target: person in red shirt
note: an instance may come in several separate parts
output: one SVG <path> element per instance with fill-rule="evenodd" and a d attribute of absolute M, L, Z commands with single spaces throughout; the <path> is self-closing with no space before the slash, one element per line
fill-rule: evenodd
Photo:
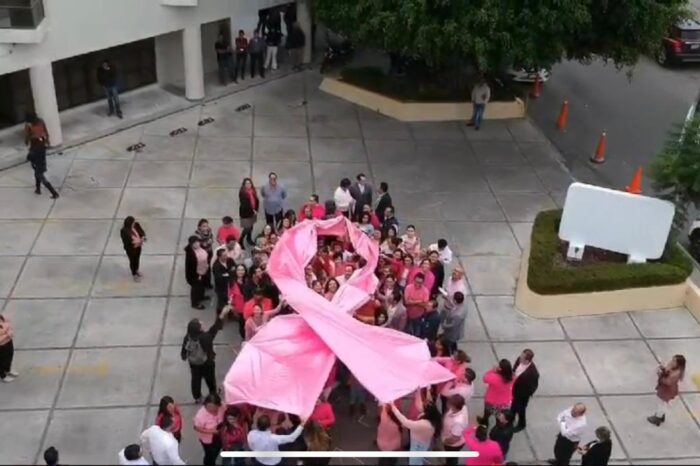
<path fill-rule="evenodd" d="M 162 421 L 165 416 L 171 416 L 173 420 L 173 423 L 171 431 L 173 435 L 180 444 L 181 440 L 181 434 L 183 425 L 182 418 L 179 408 L 172 397 L 168 396 L 163 396 L 160 401 L 157 415 L 155 420 L 155 424 L 160 426 Z"/>
<path fill-rule="evenodd" d="M 222 224 L 219 228 L 217 232 L 217 242 L 221 245 L 226 244 L 229 236 L 234 236 L 236 241 L 239 241 L 240 237 L 240 229 L 234 225 L 233 220 L 230 216 L 226 216 L 222 218 Z"/>
<path fill-rule="evenodd" d="M 268 298 L 264 297 L 264 292 L 260 287 L 254 291 L 253 297 L 244 304 L 243 309 L 243 316 L 244 320 L 246 320 L 253 315 L 255 305 L 260 305 L 264 313 L 273 310 L 273 305 L 272 301 Z"/>
<path fill-rule="evenodd" d="M 315 421 L 320 425 L 327 430 L 331 428 L 335 423 L 336 420 L 332 405 L 326 400 L 321 396 L 317 401 L 314 409 L 309 419 Z"/>
<path fill-rule="evenodd" d="M 313 219 L 322 219 L 325 217 L 326 213 L 325 207 L 319 203 L 319 198 L 317 194 L 312 194 L 307 202 L 304 203 L 299 210 L 299 216 L 298 216 L 300 220 Z"/>
<path fill-rule="evenodd" d="M 363 213 L 368 213 L 370 216 L 370 222 L 374 229 L 377 230 L 381 230 L 381 224 L 376 214 L 372 209 L 371 205 L 367 204 L 366 203 L 363 207 Z"/>
<path fill-rule="evenodd" d="M 418 337 L 421 333 L 422 318 L 429 305 L 430 297 L 430 291 L 424 285 L 424 274 L 418 273 L 415 277 L 413 283 L 405 288 L 404 297 L 408 320 L 407 327 L 409 333 Z"/>

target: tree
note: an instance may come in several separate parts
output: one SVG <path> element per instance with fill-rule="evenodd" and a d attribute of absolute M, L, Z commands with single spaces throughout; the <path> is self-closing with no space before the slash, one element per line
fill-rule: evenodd
<path fill-rule="evenodd" d="M 587 60 L 595 56 L 611 60 L 620 65 L 633 65 L 641 54 L 655 55 L 669 26 L 677 19 L 688 15 L 686 10 L 687 0 L 315 0 L 315 11 L 318 19 L 333 30 L 345 35 L 358 44 L 398 52 L 423 59 L 433 67 L 450 68 L 469 62 L 484 71 L 500 70 L 504 65 L 515 63 L 527 65 L 548 66 L 564 58 Z"/>
<path fill-rule="evenodd" d="M 650 173 L 654 189 L 658 192 L 658 197 L 668 200 L 674 204 L 675 211 L 672 234 L 668 243 L 674 242 L 685 228 L 688 221 L 688 207 L 693 204 L 696 208 L 700 205 L 700 117 L 697 116 L 681 125 L 676 125 L 676 129 L 670 133 L 669 138 L 661 152 L 652 163 Z"/>

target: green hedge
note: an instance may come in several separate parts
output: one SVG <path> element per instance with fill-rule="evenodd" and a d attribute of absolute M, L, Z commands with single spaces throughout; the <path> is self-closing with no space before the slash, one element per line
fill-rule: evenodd
<path fill-rule="evenodd" d="M 641 264 L 602 263 L 591 265 L 583 265 L 572 267 L 563 267 L 557 263 L 556 256 L 561 254 L 561 244 L 558 233 L 562 213 L 561 209 L 539 212 L 534 223 L 531 238 L 528 277 L 528 285 L 532 291 L 541 294 L 559 294 L 617 290 L 621 289 L 680 284 L 692 273 L 692 263 L 678 245 L 674 245 L 661 259 Z"/>

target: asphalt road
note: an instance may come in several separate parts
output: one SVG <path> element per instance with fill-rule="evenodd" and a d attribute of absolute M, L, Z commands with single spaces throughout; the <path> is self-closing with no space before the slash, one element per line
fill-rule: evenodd
<path fill-rule="evenodd" d="M 617 70 L 614 65 L 596 61 L 586 65 L 575 62 L 565 62 L 554 66 L 550 80 L 543 85 L 541 98 L 529 100 L 528 112 L 563 154 L 566 163 L 577 178 L 583 181 L 621 189 L 630 182 L 637 166 L 647 167 L 661 148 L 674 124 L 684 120 L 690 106 L 700 90 L 700 65 L 688 65 L 667 69 L 648 59 L 642 59 L 628 76 L 628 70 Z M 587 161 L 594 152 L 602 130 L 607 130 L 607 162 L 601 165 L 593 165 Z M 556 130 L 555 123 L 564 99 L 569 101 L 569 118 L 567 132 L 561 133 Z M 643 187 L 649 193 L 649 181 L 645 177 Z"/>

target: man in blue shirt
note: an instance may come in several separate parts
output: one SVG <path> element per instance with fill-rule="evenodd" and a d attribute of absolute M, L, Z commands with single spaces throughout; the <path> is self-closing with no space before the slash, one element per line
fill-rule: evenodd
<path fill-rule="evenodd" d="M 268 184 L 261 188 L 261 194 L 263 198 L 263 206 L 265 214 L 266 223 L 276 229 L 283 217 L 285 202 L 287 195 L 286 189 L 277 183 L 277 173 L 271 172 L 268 177 Z"/>

